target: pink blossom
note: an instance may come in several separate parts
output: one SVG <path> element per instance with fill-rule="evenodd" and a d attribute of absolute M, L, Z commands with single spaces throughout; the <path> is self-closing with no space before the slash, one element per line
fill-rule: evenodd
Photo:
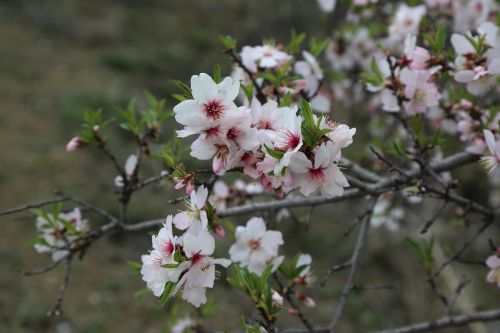
<path fill-rule="evenodd" d="M 428 70 L 402 69 L 400 77 L 401 81 L 405 84 L 405 96 L 408 100 L 403 103 L 405 109 L 408 114 L 413 115 L 423 113 L 430 108 L 438 106 L 441 96 L 435 84 L 431 82 L 431 72 Z"/>
<path fill-rule="evenodd" d="M 347 180 L 336 164 L 334 158 L 339 155 L 340 146 L 331 142 L 327 142 L 320 145 L 315 153 L 313 161 L 309 160 L 304 153 L 299 152 L 292 157 L 289 168 L 292 172 L 294 186 L 299 187 L 302 194 L 308 196 L 316 192 L 320 192 L 323 197 L 330 198 L 342 195 L 345 187 L 349 186 Z"/>
<path fill-rule="evenodd" d="M 152 236 L 153 249 L 149 254 L 141 256 L 142 264 L 141 273 L 143 281 L 147 282 L 147 287 L 151 290 L 155 296 L 159 297 L 163 293 L 166 282 L 176 282 L 178 277 L 176 273 L 163 267 L 165 266 L 163 265 L 176 263 L 173 256 L 176 246 L 176 239 L 172 233 L 172 217 L 170 214 L 157 235 Z"/>
<path fill-rule="evenodd" d="M 408 66 L 412 69 L 428 69 L 427 61 L 430 59 L 430 55 L 429 51 L 421 47 L 416 46 L 416 35 L 408 35 L 405 40 L 405 45 L 402 62 L 404 63 L 408 63 Z"/>
<path fill-rule="evenodd" d="M 292 59 L 290 55 L 280 50 L 276 47 L 271 45 L 265 44 L 267 45 L 257 46 L 252 47 L 250 46 L 243 46 L 241 53 L 241 57 L 242 61 L 246 68 L 255 73 L 260 68 L 264 69 L 268 69 L 279 68 Z"/>
<path fill-rule="evenodd" d="M 181 276 L 175 288 L 175 292 L 182 291 L 182 298 L 197 307 L 207 302 L 205 292 L 207 288 L 213 288 L 214 282 L 216 277 L 215 266 L 217 264 L 227 268 L 232 262 L 226 259 L 214 259 L 212 256 L 215 246 L 215 240 L 206 230 L 201 230 L 197 233 L 186 233 L 183 238 L 183 247 L 187 260 L 183 262 L 174 270 L 177 276 Z"/>

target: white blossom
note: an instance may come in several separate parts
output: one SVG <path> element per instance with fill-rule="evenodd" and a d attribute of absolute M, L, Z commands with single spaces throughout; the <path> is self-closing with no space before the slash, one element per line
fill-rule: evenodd
<path fill-rule="evenodd" d="M 268 265 L 272 263 L 278 256 L 278 247 L 283 244 L 283 240 L 281 232 L 277 231 L 266 230 L 265 222 L 262 218 L 254 217 L 247 222 L 246 226 L 238 226 L 235 233 L 236 239 L 236 243 L 231 246 L 229 252 L 232 261 L 239 262 L 242 267 L 247 267 L 249 271 L 260 275 Z"/>

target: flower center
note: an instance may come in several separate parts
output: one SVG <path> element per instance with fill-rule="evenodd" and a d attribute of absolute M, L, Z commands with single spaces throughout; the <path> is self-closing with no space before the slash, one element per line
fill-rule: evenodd
<path fill-rule="evenodd" d="M 267 50 L 263 52 L 263 56 L 266 57 L 272 57 L 273 55 L 273 51 L 271 50 Z"/>
<path fill-rule="evenodd" d="M 191 260 L 193 264 L 193 265 L 197 265 L 201 263 L 203 258 L 204 258 L 204 255 L 203 255 L 199 252 L 194 254 L 193 255 L 191 259 Z"/>
<path fill-rule="evenodd" d="M 248 244 L 251 250 L 254 251 L 259 249 L 261 245 L 260 242 L 260 240 L 256 240 L 252 239 L 254 240 L 250 240 Z"/>
<path fill-rule="evenodd" d="M 251 164 L 255 163 L 255 159 L 253 155 L 254 154 L 248 153 L 250 152 L 246 152 L 241 156 L 240 160 L 243 165 L 246 166 L 253 165 Z"/>
<path fill-rule="evenodd" d="M 407 17 L 403 22 L 403 25 L 406 27 L 410 27 L 412 26 L 414 21 L 413 20 L 411 17 Z"/>
<path fill-rule="evenodd" d="M 427 96 L 427 92 L 426 91 L 421 89 L 417 89 L 414 95 L 414 99 L 419 102 L 425 102 Z"/>
<path fill-rule="evenodd" d="M 235 140 L 239 138 L 241 134 L 240 130 L 234 127 L 230 129 L 229 129 L 226 135 L 229 140 Z"/>
<path fill-rule="evenodd" d="M 211 118 L 212 120 L 219 119 L 222 115 L 224 111 L 224 107 L 219 100 L 211 100 L 209 101 L 204 106 L 204 110 L 208 118 Z"/>
<path fill-rule="evenodd" d="M 204 131 L 206 135 L 207 138 L 215 138 L 219 136 L 220 132 L 219 126 L 215 126 L 217 127 L 211 127 L 205 130 Z"/>
<path fill-rule="evenodd" d="M 309 171 L 310 179 L 313 181 L 318 183 L 323 182 L 326 180 L 326 176 L 323 170 L 323 168 L 319 168 L 315 169 L 314 168 L 310 168 Z"/>
<path fill-rule="evenodd" d="M 270 122 L 268 121 L 262 121 L 258 124 L 257 128 L 261 129 L 272 130 L 273 130 L 273 128 Z"/>
<path fill-rule="evenodd" d="M 301 140 L 301 136 L 296 133 L 289 130 L 283 130 L 283 139 L 277 146 L 278 149 L 284 151 L 293 150 L 300 144 Z"/>
<path fill-rule="evenodd" d="M 166 243 L 165 248 L 165 253 L 170 254 L 174 253 L 175 247 L 173 243 L 169 241 L 169 242 Z"/>

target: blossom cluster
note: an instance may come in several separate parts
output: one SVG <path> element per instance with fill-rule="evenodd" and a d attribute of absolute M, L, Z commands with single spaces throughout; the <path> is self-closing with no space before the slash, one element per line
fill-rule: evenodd
<path fill-rule="evenodd" d="M 476 96 L 482 96 L 492 89 L 497 89 L 497 81 L 500 74 L 500 36 L 498 26 L 488 21 L 480 24 L 474 34 L 469 31 L 465 34 L 455 33 L 449 38 L 455 54 L 454 61 L 448 61 L 443 55 L 431 52 L 427 49 L 416 45 L 416 37 L 412 35 L 407 36 L 404 43 L 405 47 L 401 57 L 385 56 L 371 62 L 371 72 L 363 74 L 368 91 L 379 92 L 382 109 L 389 112 L 399 112 L 403 109 L 408 116 L 424 115 L 434 127 L 450 134 L 458 134 L 461 140 L 468 143 L 467 151 L 478 155 L 485 152 L 487 156 L 482 158 L 483 164 L 490 175 L 499 163 L 498 142 L 498 131 L 500 117 L 493 108 L 484 110 L 479 103 L 472 100 Z M 449 99 L 450 92 L 442 90 L 450 85 L 438 85 L 436 81 L 443 80 L 445 73 L 449 73 L 456 84 L 464 84 L 466 91 L 470 95 L 448 105 L 443 95 Z M 441 31 L 436 34 L 435 39 L 428 39 L 434 49 L 443 50 L 445 34 Z"/>
<path fill-rule="evenodd" d="M 206 302 L 206 288 L 212 288 L 216 277 L 215 265 L 229 266 L 231 262 L 227 259 L 217 259 L 212 257 L 215 247 L 215 240 L 208 230 L 202 228 L 201 221 L 189 228 L 188 232 L 179 237 L 173 236 L 173 218 L 170 214 L 157 235 L 152 235 L 152 242 L 153 250 L 148 254 L 142 256 L 142 266 L 141 270 L 142 278 L 155 296 L 165 299 L 179 292 L 182 298 L 197 307 Z"/>
<path fill-rule="evenodd" d="M 305 95 L 310 97 L 312 107 L 315 111 L 326 113 L 330 111 L 331 106 L 330 99 L 320 89 L 324 79 L 324 74 L 319 62 L 315 55 L 306 50 L 302 51 L 302 60 L 297 60 L 290 54 L 284 51 L 282 46 L 269 43 L 264 45 L 254 46 L 244 46 L 240 54 L 242 66 L 235 66 L 232 76 L 234 79 L 246 84 L 252 84 L 252 76 L 260 86 L 266 78 L 266 74 L 283 73 L 290 77 L 294 75 L 297 77 L 281 81 L 279 85 L 274 87 L 269 86 L 262 89 L 262 93 L 270 99 L 282 98 L 288 95 L 293 100 Z M 320 46 L 317 50 L 321 50 Z"/>
<path fill-rule="evenodd" d="M 405 40 L 405 48 L 402 56 L 399 60 L 393 57 L 384 57 L 372 63 L 373 74 L 365 77 L 368 90 L 374 92 L 380 91 L 383 110 L 390 112 L 397 112 L 404 110 L 406 114 L 411 115 L 422 114 L 430 109 L 438 106 L 441 96 L 437 86 L 433 81 L 435 73 L 439 71 L 440 66 L 433 66 L 436 61 L 426 49 L 416 46 L 416 36 L 410 35 Z"/>
<path fill-rule="evenodd" d="M 40 253 L 50 253 L 53 261 L 55 262 L 60 260 L 68 255 L 71 248 L 77 246 L 80 238 L 89 228 L 88 221 L 83 219 L 80 208 L 75 208 L 71 211 L 67 212 L 61 212 L 59 207 L 55 207 L 54 211 L 50 213 L 40 209 L 37 213 L 36 224 L 38 231 L 38 236 L 35 240 L 34 245 L 35 250 Z"/>
<path fill-rule="evenodd" d="M 215 265 L 226 267 L 230 265 L 231 261 L 239 263 L 253 272 L 260 275 L 267 266 L 273 265 L 275 271 L 279 266 L 284 258 L 278 256 L 278 247 L 283 244 L 282 232 L 266 230 L 265 222 L 260 218 L 251 218 L 246 227 L 236 227 L 236 242 L 230 249 L 231 260 L 214 258 L 215 242 L 213 234 L 223 237 L 225 232 L 217 223 L 214 214 L 214 209 L 208 196 L 208 189 L 202 185 L 191 192 L 189 200 L 186 204 L 186 210 L 181 211 L 174 216 L 169 215 L 157 235 L 152 236 L 152 249 L 150 253 L 142 256 L 142 266 L 141 271 L 142 277 L 155 296 L 160 297 L 165 300 L 179 292 L 182 298 L 197 307 L 207 302 L 206 289 L 212 288 L 217 275 Z M 174 227 L 184 233 L 179 236 L 174 235 Z"/>
<path fill-rule="evenodd" d="M 174 109 L 176 120 L 185 127 L 177 133 L 181 137 L 197 135 L 196 139 L 191 146 L 191 156 L 201 160 L 212 160 L 213 173 L 221 176 L 228 170 L 240 167 L 245 174 L 260 181 L 265 189 L 282 193 L 287 193 L 296 188 L 300 188 L 300 192 L 305 195 L 317 193 L 329 198 L 343 194 L 343 189 L 349 185 L 338 165 L 341 155 L 341 149 L 350 145 L 355 131 L 346 125 L 335 123 L 325 116 L 318 117 L 313 114 L 309 103 L 303 101 L 299 115 L 297 105 L 281 106 L 274 100 L 269 100 L 263 104 L 254 97 L 248 106 L 236 106 L 234 101 L 239 93 L 240 83 L 229 77 L 217 84 L 208 74 L 202 74 L 191 77 L 191 89 L 193 98 L 182 101 Z"/>
<path fill-rule="evenodd" d="M 456 54 L 456 58 L 454 62 L 454 77 L 457 82 L 466 84 L 468 92 L 474 95 L 483 95 L 488 91 L 490 87 L 496 83 L 496 79 L 500 74 L 500 36 L 498 26 L 491 22 L 485 22 L 477 27 L 475 37 L 469 30 L 465 35 L 459 34 L 452 34 L 451 41 Z"/>

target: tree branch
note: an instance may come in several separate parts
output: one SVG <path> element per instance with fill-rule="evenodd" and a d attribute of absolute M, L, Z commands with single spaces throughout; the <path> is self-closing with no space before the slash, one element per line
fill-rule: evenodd
<path fill-rule="evenodd" d="M 364 217 L 365 220 L 360 229 L 354 251 L 350 260 L 351 264 L 350 271 L 344 286 L 339 304 L 336 310 L 332 321 L 329 327 L 329 332 L 332 333 L 336 332 L 336 329 L 348 300 L 350 294 L 353 289 L 354 285 L 354 280 L 356 276 L 361 251 L 365 244 L 370 223 L 371 213 L 376 202 L 378 197 L 374 196 L 370 205 L 369 214 L 368 212 Z"/>
<path fill-rule="evenodd" d="M 483 322 L 500 320 L 500 309 L 496 309 L 498 310 L 493 310 L 470 314 L 466 314 L 454 316 L 445 316 L 441 318 L 434 321 L 418 323 L 393 329 L 391 329 L 373 332 L 374 333 L 407 333 L 431 331 L 448 327 L 457 327 L 466 325 L 470 323 L 477 322 Z"/>

